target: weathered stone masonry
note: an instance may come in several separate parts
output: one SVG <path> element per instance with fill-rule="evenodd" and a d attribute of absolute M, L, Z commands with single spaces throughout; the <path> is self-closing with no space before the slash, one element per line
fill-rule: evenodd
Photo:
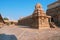
<path fill-rule="evenodd" d="M 60 26 L 60 0 L 57 1 L 49 5 L 48 4 L 48 8 L 46 14 L 50 16 L 51 16 L 51 21 L 55 23 L 56 25 Z"/>
<path fill-rule="evenodd" d="M 50 27 L 49 24 L 48 20 L 50 17 L 51 16 L 47 16 L 45 12 L 43 11 L 42 6 L 38 3 L 37 5 L 36 3 L 35 9 L 32 15 L 25 17 L 19 20 L 18 23 L 20 25 L 24 25 L 29 26 L 35 28 L 40 28 L 38 29 L 43 28 L 49 28 Z"/>

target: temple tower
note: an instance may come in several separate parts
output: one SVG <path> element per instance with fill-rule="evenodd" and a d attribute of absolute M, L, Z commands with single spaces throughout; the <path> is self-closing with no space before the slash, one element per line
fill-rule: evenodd
<path fill-rule="evenodd" d="M 51 16 L 47 16 L 45 12 L 43 10 L 41 4 L 37 3 L 39 4 L 36 4 L 35 9 L 33 13 L 33 19 L 34 21 L 32 25 L 35 27 L 40 29 L 41 28 L 49 28 L 50 27 L 49 24 L 48 20 L 50 17 Z"/>
<path fill-rule="evenodd" d="M 53 22 L 57 25 L 60 26 L 60 0 L 57 1 L 48 5 L 48 8 L 46 14 L 50 16 L 51 16 L 51 22 Z"/>

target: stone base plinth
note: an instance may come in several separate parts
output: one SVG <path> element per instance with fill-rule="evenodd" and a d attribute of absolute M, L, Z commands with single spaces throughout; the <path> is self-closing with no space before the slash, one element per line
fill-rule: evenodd
<path fill-rule="evenodd" d="M 39 31 L 41 29 L 49 29 L 51 27 L 39 27 Z"/>

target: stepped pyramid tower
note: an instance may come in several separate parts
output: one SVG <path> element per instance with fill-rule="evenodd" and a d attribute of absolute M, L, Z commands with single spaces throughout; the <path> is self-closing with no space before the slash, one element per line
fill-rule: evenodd
<path fill-rule="evenodd" d="M 36 4 L 35 9 L 33 14 L 33 18 L 34 22 L 33 23 L 34 27 L 38 27 L 39 29 L 42 28 L 49 28 L 50 26 L 48 20 L 50 17 L 51 16 L 47 16 L 45 12 L 43 10 L 41 4 L 37 3 L 39 4 Z"/>
<path fill-rule="evenodd" d="M 51 16 L 51 22 L 53 22 L 58 26 L 60 26 L 60 0 L 55 1 L 57 2 L 52 3 L 47 6 L 48 8 L 46 14 L 50 16 Z"/>
<path fill-rule="evenodd" d="M 37 3 L 39 4 L 36 4 L 35 9 L 32 15 L 22 18 L 23 19 L 18 20 L 18 24 L 23 25 L 29 26 L 35 28 L 40 28 L 38 29 L 43 28 L 50 28 L 50 26 L 48 20 L 50 17 L 51 16 L 47 16 L 45 12 L 43 10 L 41 4 Z"/>

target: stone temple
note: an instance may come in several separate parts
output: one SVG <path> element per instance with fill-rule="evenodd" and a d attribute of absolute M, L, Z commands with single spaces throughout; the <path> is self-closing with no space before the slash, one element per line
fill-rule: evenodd
<path fill-rule="evenodd" d="M 55 28 L 60 27 L 60 0 L 59 0 L 55 2 L 50 4 L 47 6 L 48 8 L 45 14 L 45 12 L 44 12 L 42 7 L 41 4 L 37 3 L 39 4 L 36 4 L 35 9 L 32 15 L 22 18 L 19 20 L 18 21 L 19 26 L 20 25 L 29 26 L 35 28 L 40 28 L 38 29 L 43 28 Z"/>
<path fill-rule="evenodd" d="M 44 28 L 51 28 L 52 27 L 53 28 L 60 27 L 60 0 L 57 1 L 53 3 L 48 5 L 48 8 L 46 12 L 44 12 L 44 11 L 41 4 L 39 3 L 38 2 L 35 6 L 34 12 L 30 15 L 26 17 L 24 17 L 18 20 L 18 22 L 16 22 L 16 24 L 29 27 L 34 28 L 39 28 L 37 29 Z M 4 23 L 4 21 L 0 13 L 0 23 Z"/>
<path fill-rule="evenodd" d="M 57 1 L 53 3 L 48 5 L 48 8 L 46 14 L 50 16 L 51 16 L 51 23 L 52 21 L 55 25 L 60 26 L 60 0 Z"/>
<path fill-rule="evenodd" d="M 35 7 L 35 9 L 32 15 L 22 18 L 18 21 L 19 26 L 20 25 L 29 26 L 33 28 L 40 28 L 38 29 L 43 28 L 50 28 L 50 26 L 48 20 L 49 19 L 52 17 L 46 15 L 46 14 L 43 10 L 41 4 L 37 3 Z"/>
<path fill-rule="evenodd" d="M 59 10 L 60 10 L 60 6 L 59 5 L 60 5 L 59 1 L 60 2 L 59 0 L 57 2 L 52 3 L 52 4 L 48 5 L 48 9 L 47 9 L 46 14 L 43 9 L 42 7 L 41 4 L 38 3 L 38 4 L 36 4 L 34 12 L 32 13 L 32 15 L 29 15 L 30 16 L 25 17 L 18 20 L 18 23 L 16 21 L 12 23 L 17 23 L 18 25 L 10 25 L 10 21 L 7 21 L 7 24 L 9 22 L 9 25 L 3 25 L 3 27 L 0 28 L 0 40 L 60 40 L 60 28 L 55 28 L 58 27 L 60 23 L 59 22 L 60 22 L 60 14 L 59 14 L 60 13 Z M 6 21 L 3 20 L 2 16 L 0 15 L 0 23 L 3 23 L 6 22 Z M 23 26 L 27 26 L 28 28 L 25 28 Z M 38 28 L 38 29 L 35 29 L 35 28 Z M 31 27 L 30 29 L 29 27 Z M 51 27 L 53 27 L 52 29 Z M 45 29 L 46 27 L 47 29 Z M 21 25 L 23 25 L 21 26 Z M 58 24 L 58 25 L 57 25 Z M 38 30 L 39 29 L 39 30 Z"/>

